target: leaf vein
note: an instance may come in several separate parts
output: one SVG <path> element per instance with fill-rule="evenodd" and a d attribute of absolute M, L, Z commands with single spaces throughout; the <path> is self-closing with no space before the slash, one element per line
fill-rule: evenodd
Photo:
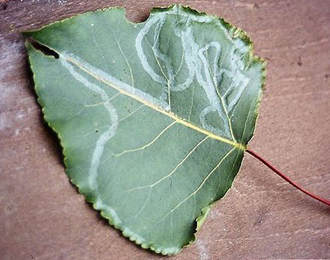
<path fill-rule="evenodd" d="M 174 207 L 166 214 L 152 226 L 149 228 L 151 229 L 157 225 L 159 223 L 164 220 L 167 216 L 173 212 L 185 202 L 190 198 L 196 194 L 203 186 L 205 183 L 213 173 L 221 164 L 236 148 L 234 146 L 229 152 L 225 154 L 219 162 L 207 175 L 203 180 L 199 187 L 193 192 L 183 200 Z"/>
<path fill-rule="evenodd" d="M 170 124 L 164 129 L 152 140 L 148 143 L 140 147 L 123 151 L 120 153 L 114 155 L 117 157 L 119 157 L 127 153 L 135 152 L 138 151 L 143 150 L 148 147 L 155 143 L 165 132 L 175 124 L 178 122 L 174 121 Z"/>
<path fill-rule="evenodd" d="M 192 148 L 190 152 L 174 167 L 172 171 L 157 181 L 151 184 L 138 187 L 129 190 L 127 191 L 132 191 L 141 189 L 149 187 L 152 187 L 158 184 L 164 180 L 168 178 L 175 173 L 178 168 L 187 160 L 200 145 L 210 137 L 207 136 L 204 138 Z"/>

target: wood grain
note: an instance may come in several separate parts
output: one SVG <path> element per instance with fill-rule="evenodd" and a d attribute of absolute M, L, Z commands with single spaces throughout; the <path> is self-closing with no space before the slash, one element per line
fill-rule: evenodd
<path fill-rule="evenodd" d="M 172 1 L 96 1 L 60 0 L 56 1 L 40 0 L 20 1 L 0 1 L 0 212 L 0 258 L 5 260 L 44 259 L 157 259 L 161 257 L 135 246 L 106 223 L 84 200 L 70 183 L 64 172 L 61 153 L 55 136 L 46 126 L 42 119 L 40 108 L 37 104 L 23 40 L 18 32 L 37 28 L 50 22 L 84 12 L 110 6 L 123 6 L 127 8 L 127 17 L 134 21 L 141 21 L 147 18 L 150 7 L 169 5 Z M 247 31 L 254 41 L 256 53 L 268 61 L 268 78 L 255 137 L 249 147 L 257 151 L 299 183 L 317 194 L 330 198 L 330 61 L 330 0 L 287 0 L 271 1 L 263 0 L 233 1 L 190 0 L 181 2 L 195 8 L 224 18 Z M 233 187 L 223 200 L 215 205 L 201 231 L 197 242 L 172 259 L 217 259 L 304 258 L 323 259 L 330 258 L 330 209 L 297 191 L 247 154 L 242 169 Z"/>

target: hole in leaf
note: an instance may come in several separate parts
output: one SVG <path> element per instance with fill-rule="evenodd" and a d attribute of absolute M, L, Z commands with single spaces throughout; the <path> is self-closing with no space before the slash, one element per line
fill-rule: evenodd
<path fill-rule="evenodd" d="M 32 38 L 29 38 L 28 40 L 34 48 L 40 51 L 45 55 L 48 56 L 52 56 L 56 59 L 60 58 L 59 57 L 59 54 L 53 50 L 46 46 L 39 43 Z"/>

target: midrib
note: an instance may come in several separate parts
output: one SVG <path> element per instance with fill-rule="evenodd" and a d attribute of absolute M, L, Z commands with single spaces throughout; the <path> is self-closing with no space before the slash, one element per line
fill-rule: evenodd
<path fill-rule="evenodd" d="M 246 150 L 246 147 L 242 144 L 228 139 L 215 134 L 210 132 L 182 119 L 172 112 L 168 112 L 143 99 L 128 92 L 116 85 L 99 76 L 85 68 L 85 67 L 76 60 L 71 57 L 69 58 L 65 58 L 60 55 L 60 59 L 64 59 L 69 62 L 73 64 L 94 78 L 98 81 L 103 83 L 117 90 L 122 94 L 132 98 L 145 105 L 171 118 L 177 122 L 187 127 L 204 134 L 214 139 L 231 145 L 237 148 L 242 150 Z"/>

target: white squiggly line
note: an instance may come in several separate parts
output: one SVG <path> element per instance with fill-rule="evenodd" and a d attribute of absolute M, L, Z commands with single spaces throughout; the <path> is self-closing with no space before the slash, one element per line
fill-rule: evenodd
<path fill-rule="evenodd" d="M 118 126 L 118 115 L 116 110 L 111 103 L 109 98 L 105 91 L 98 86 L 90 82 L 84 77 L 76 71 L 72 65 L 66 60 L 66 57 L 61 54 L 60 57 L 60 61 L 63 67 L 65 67 L 76 80 L 80 82 L 86 87 L 95 93 L 100 95 L 104 106 L 107 110 L 110 116 L 111 120 L 111 124 L 108 130 L 105 131 L 100 137 L 96 143 L 95 148 L 92 155 L 91 165 L 90 165 L 88 181 L 89 185 L 92 190 L 97 191 L 98 189 L 97 176 L 98 178 L 98 170 L 100 165 L 100 161 L 103 154 L 105 144 L 116 134 Z M 114 209 L 103 202 L 102 198 L 99 195 L 96 199 L 94 206 L 96 209 L 104 211 L 111 216 L 112 220 L 118 225 L 122 222 L 117 213 Z"/>
<path fill-rule="evenodd" d="M 98 86 L 90 82 L 84 77 L 76 71 L 72 65 L 67 61 L 65 57 L 61 53 L 60 57 L 60 61 L 63 67 L 65 67 L 76 80 L 80 82 L 86 87 L 95 93 L 100 95 L 104 106 L 107 110 L 110 116 L 111 120 L 111 124 L 108 130 L 103 133 L 98 140 L 96 144 L 95 148 L 93 152 L 91 163 L 89 171 L 89 179 L 88 179 L 91 189 L 96 190 L 98 189 L 97 180 L 98 170 L 100 163 L 101 156 L 102 156 L 105 144 L 115 135 L 118 127 L 118 115 L 116 110 L 110 102 L 110 99 L 104 90 Z"/>
<path fill-rule="evenodd" d="M 138 97 L 141 99 L 145 100 L 150 103 L 165 110 L 165 111 L 169 111 L 170 107 L 169 106 L 166 102 L 160 100 L 141 90 L 133 87 L 116 78 L 97 68 L 85 61 L 81 59 L 77 56 L 71 53 L 65 52 L 60 55 L 65 59 L 68 60 L 75 64 L 79 64 L 79 67 L 85 71 L 87 71 L 97 78 L 99 80 L 103 82 L 110 82 L 114 85 L 118 86 L 120 91 L 124 91 L 128 93 Z"/>
<path fill-rule="evenodd" d="M 148 20 L 145 25 L 140 31 L 137 36 L 135 42 L 135 46 L 136 50 L 141 62 L 144 69 L 151 77 L 154 81 L 155 81 L 162 84 L 167 84 L 166 80 L 162 77 L 157 74 L 150 65 L 149 66 L 148 60 L 145 54 L 142 46 L 142 42 L 147 34 L 150 30 L 153 25 L 160 21 L 165 20 L 165 17 L 162 16 L 160 17 L 156 16 Z"/>
<path fill-rule="evenodd" d="M 98 196 L 94 205 L 95 209 L 104 211 L 111 216 L 115 224 L 121 224 L 122 222 L 117 213 L 113 208 L 104 203 L 103 202 L 100 196 Z"/>
<path fill-rule="evenodd" d="M 238 80 L 236 80 L 234 85 L 231 85 L 231 88 L 234 89 L 238 89 L 238 91 L 235 96 L 235 97 L 228 105 L 228 111 L 231 112 L 238 102 L 244 90 L 247 86 L 250 80 L 249 78 L 245 77 L 242 73 L 238 72 L 237 73 L 235 78 Z"/>
<path fill-rule="evenodd" d="M 176 35 L 181 34 L 182 46 L 186 53 L 185 58 L 189 73 L 187 78 L 184 83 L 176 85 L 174 83 L 174 74 L 173 70 L 167 69 L 170 67 L 170 63 L 168 59 L 158 51 L 154 50 L 158 57 L 159 57 L 165 62 L 169 78 L 167 78 L 170 90 L 177 92 L 189 88 L 195 77 L 200 85 L 202 86 L 209 100 L 212 109 L 208 111 L 217 111 L 225 126 L 225 132 L 215 128 L 206 123 L 206 120 L 200 119 L 204 128 L 218 134 L 222 134 L 228 136 L 230 136 L 229 126 L 225 115 L 217 96 L 213 82 L 209 74 L 209 65 L 203 53 L 205 51 L 211 47 L 215 47 L 219 53 L 218 52 L 215 58 L 220 57 L 220 51 L 221 47 L 219 43 L 213 42 L 200 49 L 198 44 L 195 41 L 193 37 L 193 29 L 189 26 L 186 31 L 180 32 L 176 29 Z M 156 25 L 156 29 L 154 41 L 158 41 L 160 30 L 166 18 L 164 15 L 160 18 L 156 17 L 151 18 L 141 30 L 136 39 L 136 46 L 138 55 L 145 70 L 154 80 L 156 72 L 152 70 L 144 53 L 142 46 L 143 39 L 155 23 L 159 22 L 161 25 Z M 203 64 L 207 81 L 204 80 L 201 74 Z M 157 46 L 157 42 L 154 42 L 153 48 Z M 163 83 L 165 82 L 159 80 L 158 82 Z M 216 59 L 213 63 L 217 63 Z"/>
<path fill-rule="evenodd" d="M 205 129 L 209 129 L 207 130 L 216 134 L 223 134 L 223 133 L 219 131 L 220 130 L 216 128 L 211 125 L 210 126 L 207 122 L 206 115 L 212 112 L 217 112 L 215 108 L 211 106 L 207 106 L 209 107 L 204 108 L 200 114 L 199 118 L 202 125 Z"/>
<path fill-rule="evenodd" d="M 206 77 L 206 81 L 202 78 L 202 73 L 197 73 L 196 71 L 196 76 L 199 84 L 203 87 L 206 94 L 210 102 L 210 105 L 213 109 L 213 111 L 217 111 L 220 117 L 224 124 L 226 132 L 226 134 L 230 136 L 229 127 L 229 123 L 224 112 L 224 106 L 223 109 L 219 99 L 220 98 L 222 98 L 217 96 L 216 89 L 217 85 L 214 85 L 214 81 L 211 76 L 210 73 L 210 68 L 209 63 L 206 58 L 204 54 L 210 47 L 215 47 L 218 53 L 219 53 L 218 56 L 220 56 L 220 52 L 221 48 L 220 44 L 216 42 L 211 42 L 204 47 L 199 50 L 198 53 L 199 58 L 202 60 L 204 68 L 204 73 Z M 217 132 L 219 132 L 219 129 L 217 129 Z M 216 61 L 213 62 L 216 63 Z"/>
<path fill-rule="evenodd" d="M 192 27 L 188 27 L 186 31 L 182 31 L 182 32 L 175 30 L 177 35 L 181 38 L 183 51 L 185 50 L 185 59 L 186 65 L 188 69 L 188 76 L 185 81 L 184 83 L 179 84 L 175 85 L 173 84 L 172 90 L 173 92 L 177 92 L 182 91 L 190 87 L 195 77 L 197 64 L 196 63 L 196 58 L 195 60 L 194 55 L 197 51 L 196 49 L 196 45 L 191 44 L 190 40 L 191 40 L 192 31 Z M 190 20 L 186 22 L 190 23 Z"/>
<path fill-rule="evenodd" d="M 139 33 L 135 43 L 141 63 L 145 70 L 152 78 L 165 86 L 165 82 L 167 79 L 167 94 L 163 86 L 163 91 L 162 100 L 164 100 L 165 94 L 170 95 L 170 91 L 177 92 L 182 91 L 189 88 L 193 82 L 195 78 L 204 91 L 211 105 L 204 109 L 200 115 L 200 121 L 204 128 L 214 133 L 232 137 L 235 140 L 231 127 L 231 122 L 228 114 L 231 112 L 239 100 L 250 79 L 240 72 L 245 69 L 245 64 L 240 58 L 239 54 L 247 51 L 247 48 L 242 40 L 238 38 L 234 39 L 220 21 L 210 17 L 204 16 L 190 16 L 181 10 L 182 7 L 176 6 L 171 10 L 150 18 Z M 185 20 L 180 20 L 173 26 L 174 34 L 181 39 L 183 55 L 188 71 L 188 75 L 183 83 L 175 84 L 175 77 L 171 63 L 168 57 L 161 53 L 159 47 L 159 35 L 168 14 L 180 15 Z M 230 70 L 218 67 L 221 54 L 221 45 L 215 41 L 211 42 L 200 48 L 193 36 L 194 32 L 191 23 L 196 21 L 202 23 L 214 22 L 220 27 L 227 38 L 233 45 L 230 52 L 231 66 Z M 153 46 L 150 46 L 157 57 L 164 62 L 167 73 L 164 78 L 157 74 L 150 66 L 142 46 L 142 42 L 144 38 L 155 24 L 155 33 Z M 206 123 L 206 113 L 217 112 L 224 125 L 224 131 Z M 223 75 L 227 76 L 234 79 L 227 89 L 222 96 L 217 88 L 218 82 L 221 82 Z M 215 48 L 215 56 L 213 62 L 213 72 L 205 55 L 210 48 Z M 182 26 L 178 26 L 181 22 L 185 24 L 187 30 L 182 30 Z M 234 95 L 232 99 L 228 101 L 229 96 Z"/>
<path fill-rule="evenodd" d="M 227 89 L 223 96 L 223 98 L 227 100 L 227 99 L 235 90 L 239 90 L 235 93 L 235 98 L 227 105 L 228 107 L 228 113 L 230 113 L 238 102 L 243 92 L 247 86 L 250 80 L 251 79 L 247 77 L 240 71 L 244 70 L 244 65 L 238 55 L 235 54 L 236 49 L 233 46 L 230 52 L 230 56 L 233 62 L 231 64 L 231 70 L 224 69 L 220 69 L 219 74 L 222 75 L 224 74 L 233 79 L 236 78 L 231 83 Z"/>

